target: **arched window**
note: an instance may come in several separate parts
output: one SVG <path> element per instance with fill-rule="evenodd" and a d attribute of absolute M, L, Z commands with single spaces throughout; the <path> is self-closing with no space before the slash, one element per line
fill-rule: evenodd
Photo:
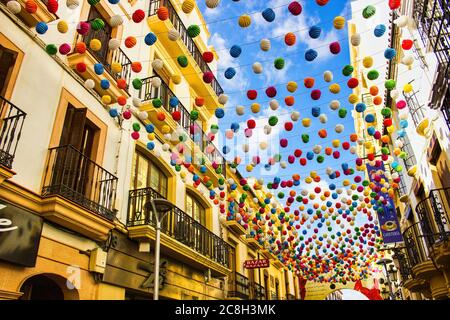
<path fill-rule="evenodd" d="M 186 213 L 190 216 L 195 220 L 200 223 L 204 226 L 206 226 L 206 211 L 205 209 L 200 202 L 194 195 L 187 191 L 186 196 Z"/>
<path fill-rule="evenodd" d="M 131 184 L 131 188 L 135 190 L 150 187 L 159 193 L 164 197 L 167 198 L 167 188 L 168 180 L 166 176 L 160 168 L 152 161 L 142 153 L 137 150 L 136 151 L 133 156 L 132 177 Z"/>

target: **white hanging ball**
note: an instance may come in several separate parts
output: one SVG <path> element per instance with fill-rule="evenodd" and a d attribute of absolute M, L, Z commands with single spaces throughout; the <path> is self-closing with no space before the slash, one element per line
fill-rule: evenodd
<path fill-rule="evenodd" d="M 336 110 L 340 108 L 340 102 L 337 100 L 333 100 L 332 102 L 331 100 L 330 107 L 332 110 Z"/>
<path fill-rule="evenodd" d="M 120 46 L 120 40 L 115 38 L 113 38 L 109 40 L 108 45 L 109 50 L 113 51 L 117 50 Z"/>
<path fill-rule="evenodd" d="M 320 114 L 319 118 L 320 122 L 324 124 L 325 123 L 326 123 L 328 119 L 326 115 L 324 114 Z"/>
<path fill-rule="evenodd" d="M 169 40 L 173 41 L 177 41 L 180 37 L 180 33 L 175 29 L 171 29 L 170 31 L 169 29 L 168 36 Z"/>
<path fill-rule="evenodd" d="M 66 6 L 70 9 L 76 9 L 79 5 L 79 0 L 67 0 L 66 2 Z"/>
<path fill-rule="evenodd" d="M 329 175 L 333 173 L 334 172 L 332 168 L 331 167 L 327 167 L 326 172 L 327 175 Z"/>
<path fill-rule="evenodd" d="M 330 71 L 325 71 L 324 74 L 324 81 L 328 82 L 332 82 L 333 80 L 333 73 Z"/>
<path fill-rule="evenodd" d="M 414 56 L 410 55 L 407 55 L 403 57 L 401 62 L 403 62 L 401 63 L 407 66 L 411 66 L 414 62 Z"/>
<path fill-rule="evenodd" d="M 399 97 L 399 91 L 395 89 L 391 91 L 390 94 L 391 98 L 395 100 Z"/>
<path fill-rule="evenodd" d="M 270 125 L 265 125 L 264 128 L 264 132 L 267 136 L 268 135 L 271 133 L 272 129 Z"/>
<path fill-rule="evenodd" d="M 224 94 L 220 94 L 218 98 L 218 100 L 221 105 L 225 105 L 228 101 L 228 96 Z"/>
<path fill-rule="evenodd" d="M 256 198 L 253 198 L 253 201 L 256 205 L 259 201 L 258 198 L 254 197 Z"/>
<path fill-rule="evenodd" d="M 153 69 L 157 70 L 155 71 L 162 70 L 164 65 L 162 60 L 158 59 L 155 59 L 152 63 L 152 64 Z"/>
<path fill-rule="evenodd" d="M 241 116 L 244 115 L 245 111 L 245 110 L 244 106 L 238 106 L 237 105 L 236 110 L 237 115 Z"/>
<path fill-rule="evenodd" d="M 359 33 L 357 33 L 351 36 L 351 44 L 354 46 L 359 46 L 361 42 L 361 37 Z"/>
<path fill-rule="evenodd" d="M 234 181 L 232 178 L 229 178 L 227 181 L 228 184 L 231 185 L 235 182 Z"/>
<path fill-rule="evenodd" d="M 261 50 L 265 51 L 269 51 L 271 47 L 271 43 L 269 39 L 262 39 L 260 42 L 260 46 Z"/>
<path fill-rule="evenodd" d="M 408 111 L 405 111 L 403 108 L 402 112 L 398 113 L 400 114 L 398 115 L 400 120 L 407 120 L 408 118 Z"/>
<path fill-rule="evenodd" d="M 349 151 L 351 154 L 355 154 L 357 150 L 355 146 L 351 146 L 349 150 Z"/>
<path fill-rule="evenodd" d="M 294 122 L 299 120 L 300 118 L 300 113 L 297 111 L 293 111 L 291 114 L 291 120 L 294 121 Z"/>
<path fill-rule="evenodd" d="M 243 152 L 247 153 L 249 150 L 249 145 L 247 144 L 243 144 L 242 146 Z"/>
<path fill-rule="evenodd" d="M 352 190 L 351 189 L 347 189 L 347 195 L 350 196 L 352 195 Z"/>
<path fill-rule="evenodd" d="M 206 0 L 205 3 L 208 8 L 213 9 L 217 7 L 219 5 L 220 1 L 221 0 Z"/>
<path fill-rule="evenodd" d="M 302 196 L 307 196 L 308 194 L 308 190 L 304 189 L 301 191 Z"/>
<path fill-rule="evenodd" d="M 344 125 L 340 124 L 337 124 L 335 127 L 335 132 L 338 133 L 342 133 L 344 130 Z"/>
<path fill-rule="evenodd" d="M 263 150 L 267 149 L 267 145 L 268 146 L 266 142 L 261 142 L 259 145 L 261 150 Z"/>
<path fill-rule="evenodd" d="M 275 99 L 272 99 L 269 104 L 269 105 L 272 111 L 273 110 L 277 110 L 279 106 L 279 102 Z"/>
<path fill-rule="evenodd" d="M 13 14 L 17 14 L 21 12 L 21 7 L 20 3 L 14 0 L 7 2 L 7 7 Z"/>
<path fill-rule="evenodd" d="M 95 87 L 95 83 L 93 79 L 88 79 L 86 80 L 85 80 L 84 84 L 86 88 L 91 89 L 93 89 Z"/>
<path fill-rule="evenodd" d="M 283 169 L 285 169 L 287 166 L 287 162 L 285 161 L 281 161 L 280 163 L 280 167 Z"/>
<path fill-rule="evenodd" d="M 343 192 L 342 188 L 339 188 L 335 191 L 339 194 L 341 194 Z M 343 202 L 345 202 L 344 200 Z"/>
<path fill-rule="evenodd" d="M 322 150 L 322 146 L 318 145 L 316 145 L 313 147 L 313 151 L 315 154 L 319 154 Z"/>
<path fill-rule="evenodd" d="M 395 171 L 392 175 L 393 180 L 394 179 L 398 179 L 399 178 L 399 174 L 396 172 Z"/>
<path fill-rule="evenodd" d="M 252 66 L 253 72 L 256 74 L 261 74 L 263 71 L 263 67 L 261 63 L 257 62 L 255 62 Z"/>
<path fill-rule="evenodd" d="M 172 140 L 172 134 L 170 133 L 166 133 L 168 134 L 164 134 L 164 139 L 166 140 L 170 140 L 168 141 Z M 166 151 L 168 150 L 163 150 Z"/>
<path fill-rule="evenodd" d="M 145 120 L 148 118 L 148 113 L 145 111 L 141 111 L 143 112 L 139 112 L 138 116 L 140 120 L 144 121 Z"/>
<path fill-rule="evenodd" d="M 409 16 L 403 15 L 401 16 L 394 21 L 394 22 L 398 27 L 402 28 L 407 26 L 409 21 L 408 18 L 408 17 Z"/>
<path fill-rule="evenodd" d="M 123 24 L 123 19 L 121 15 L 115 15 L 110 18 L 110 26 L 113 27 L 113 28 Z"/>
<path fill-rule="evenodd" d="M 160 78 L 158 77 L 154 77 L 151 79 L 151 83 L 152 87 L 159 88 L 161 86 L 162 82 Z"/>
<path fill-rule="evenodd" d="M 395 147 L 400 148 L 402 148 L 404 144 L 403 141 L 399 140 L 396 140 L 394 143 Z"/>

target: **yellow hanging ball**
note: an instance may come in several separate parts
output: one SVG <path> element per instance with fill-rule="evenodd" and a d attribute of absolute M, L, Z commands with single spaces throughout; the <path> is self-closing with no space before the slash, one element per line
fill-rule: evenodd
<path fill-rule="evenodd" d="M 352 184 L 351 187 L 352 190 L 356 190 L 357 189 L 357 185 L 356 184 Z"/>
<path fill-rule="evenodd" d="M 382 194 L 383 193 L 387 193 L 387 188 L 383 187 L 381 189 Z"/>
<path fill-rule="evenodd" d="M 366 149 L 371 149 L 372 147 L 373 146 L 371 141 L 366 141 L 364 144 Z"/>
<path fill-rule="evenodd" d="M 345 19 L 343 16 L 338 16 L 334 18 L 333 23 L 334 27 L 339 30 L 344 28 L 346 20 Z"/>
<path fill-rule="evenodd" d="M 251 17 L 249 15 L 243 14 L 245 15 L 240 16 L 238 22 L 238 23 L 240 27 L 245 28 L 249 27 L 251 24 Z"/>
<path fill-rule="evenodd" d="M 155 133 L 151 132 L 153 133 L 149 133 L 147 136 L 150 141 L 156 140 L 155 139 Z"/>
<path fill-rule="evenodd" d="M 180 84 L 182 80 L 181 76 L 177 74 L 174 74 L 172 77 L 172 82 L 176 85 Z"/>
<path fill-rule="evenodd" d="M 309 198 L 310 200 L 314 200 L 315 198 L 315 194 L 311 193 L 310 195 L 309 193 Z"/>
<path fill-rule="evenodd" d="M 57 30 L 61 33 L 66 33 L 68 30 L 68 25 L 66 21 L 62 20 L 60 20 L 57 25 Z"/>
<path fill-rule="evenodd" d="M 350 181 L 347 179 L 346 178 L 343 182 L 343 185 L 346 186 L 350 185 Z"/>
<path fill-rule="evenodd" d="M 302 119 L 302 125 L 305 127 L 310 127 L 311 123 L 311 119 L 309 118 L 306 118 Z"/>
<path fill-rule="evenodd" d="M 413 86 L 409 83 L 407 84 L 405 84 L 403 90 L 405 93 L 409 93 L 413 91 Z"/>
<path fill-rule="evenodd" d="M 298 84 L 296 82 L 292 81 L 289 81 L 287 85 L 287 89 L 290 93 L 294 93 L 297 89 L 298 88 Z"/>
<path fill-rule="evenodd" d="M 320 199 L 323 201 L 327 200 L 325 199 L 327 198 L 323 195 L 321 195 Z M 321 209 L 324 210 L 326 209 Z"/>
<path fill-rule="evenodd" d="M 314 177 L 315 179 L 318 175 L 316 171 L 311 171 L 310 173 L 310 177 L 314 179 Z"/>
<path fill-rule="evenodd" d="M 182 4 L 182 11 L 187 14 L 191 13 L 195 6 L 195 1 L 193 0 L 185 0 Z"/>
<path fill-rule="evenodd" d="M 348 101 L 352 104 L 356 104 L 358 101 L 359 100 L 357 95 L 352 93 L 352 94 L 349 95 Z"/>
<path fill-rule="evenodd" d="M 340 140 L 336 139 L 332 141 L 332 145 L 334 148 L 338 148 L 340 145 Z"/>
<path fill-rule="evenodd" d="M 389 134 L 392 134 L 393 133 L 395 129 L 394 126 L 391 126 L 387 127 L 387 130 Z"/>
<path fill-rule="evenodd" d="M 91 40 L 89 44 L 90 48 L 95 51 L 99 51 L 101 49 L 102 45 L 101 41 L 95 38 Z"/>
<path fill-rule="evenodd" d="M 163 134 L 167 134 L 170 133 L 170 126 L 166 125 L 163 125 L 161 129 L 161 131 Z"/>
<path fill-rule="evenodd" d="M 111 71 L 116 74 L 121 72 L 122 70 L 122 66 L 121 64 L 117 62 L 113 62 L 111 65 Z"/>
<path fill-rule="evenodd" d="M 180 173 L 180 176 L 183 180 L 186 176 L 186 173 L 187 172 L 183 171 Z"/>
<path fill-rule="evenodd" d="M 311 177 L 306 177 L 305 180 L 306 183 L 310 184 L 313 180 Z"/>
<path fill-rule="evenodd" d="M 340 85 L 336 83 L 333 84 L 329 86 L 329 91 L 334 94 L 336 94 L 340 92 Z"/>
<path fill-rule="evenodd" d="M 248 172 L 252 172 L 253 170 L 253 166 L 251 165 L 247 165 L 246 168 L 247 173 Z"/>
<path fill-rule="evenodd" d="M 257 113 L 260 112 L 260 104 L 256 103 L 253 103 L 251 106 L 251 110 L 253 113 Z"/>
<path fill-rule="evenodd" d="M 101 97 L 103 103 L 107 105 L 111 104 L 112 100 L 111 96 L 109 95 L 103 95 L 102 98 Z"/>
<path fill-rule="evenodd" d="M 300 211 L 304 211 L 305 207 L 304 205 L 300 205 L 299 208 Z"/>
<path fill-rule="evenodd" d="M 373 65 L 373 58 L 369 56 L 363 59 L 363 66 L 366 68 L 371 68 Z"/>

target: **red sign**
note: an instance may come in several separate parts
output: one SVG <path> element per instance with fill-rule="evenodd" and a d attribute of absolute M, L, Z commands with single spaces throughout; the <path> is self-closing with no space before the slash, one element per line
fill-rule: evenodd
<path fill-rule="evenodd" d="M 246 260 L 244 263 L 244 268 L 250 269 L 261 268 L 266 268 L 270 266 L 269 259 L 263 259 L 261 260 Z"/>

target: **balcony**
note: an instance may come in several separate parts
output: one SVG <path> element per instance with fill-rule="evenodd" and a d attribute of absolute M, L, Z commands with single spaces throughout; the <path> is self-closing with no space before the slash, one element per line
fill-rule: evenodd
<path fill-rule="evenodd" d="M 413 16 L 418 28 L 419 33 L 425 46 L 429 51 L 433 51 L 436 55 L 438 62 L 437 73 L 430 103 L 430 107 L 434 109 L 439 109 L 442 105 L 442 100 L 446 93 L 448 87 L 450 75 L 449 73 L 450 65 L 450 27 L 449 22 L 450 10 L 446 1 L 438 0 L 414 0 Z"/>
<path fill-rule="evenodd" d="M 206 105 L 214 106 L 218 104 L 217 97 L 224 92 L 216 78 L 210 85 L 203 82 L 203 73 L 212 71 L 207 63 L 203 60 L 202 53 L 193 39 L 188 36 L 187 29 L 170 0 L 151 0 L 150 2 L 148 23 L 152 31 L 158 34 L 165 34 L 170 30 L 174 28 L 180 33 L 180 39 L 176 41 L 171 41 L 165 36 L 159 38 L 164 47 L 172 56 L 176 57 L 183 54 L 187 55 L 190 64 L 185 68 L 181 69 L 189 83 L 195 90 L 200 95 L 204 97 L 206 101 Z M 167 7 L 169 14 L 167 21 L 162 21 L 157 17 L 157 12 L 160 7 Z"/>
<path fill-rule="evenodd" d="M 4 166 L 9 169 L 12 169 L 12 165 L 17 147 L 20 139 L 24 121 L 27 114 L 21 110 L 9 101 L 4 98 L 5 97 L 0 96 L 0 120 L 1 118 L 0 127 L 0 165 Z"/>
<path fill-rule="evenodd" d="M 443 114 L 444 118 L 445 121 L 449 130 L 450 130 L 450 87 L 447 91 L 444 101 L 444 102 L 442 105 L 441 110 Z"/>
<path fill-rule="evenodd" d="M 43 216 L 64 226 L 96 239 L 106 239 L 108 232 L 112 228 L 116 213 L 114 208 L 118 178 L 106 170 L 70 145 L 51 148 L 49 151 L 42 194 L 45 208 Z"/>
<path fill-rule="evenodd" d="M 165 82 L 161 81 L 161 86 L 157 87 L 152 86 L 152 79 L 159 76 L 154 76 L 142 79 L 143 85 L 139 92 L 139 97 L 143 103 L 152 101 L 154 99 L 160 99 L 163 103 L 161 109 L 166 110 L 168 120 L 165 124 L 169 123 L 173 121 L 172 129 L 176 129 L 175 126 L 178 125 L 182 127 L 191 139 L 200 150 L 209 160 L 214 167 L 217 167 L 214 172 L 226 176 L 226 161 L 213 142 L 207 140 L 207 136 L 198 122 L 191 120 L 190 113 L 181 102 L 174 108 L 169 105 L 169 102 L 171 98 L 176 96 Z M 152 107 L 148 110 L 150 119 L 157 127 L 161 122 L 156 119 L 156 109 Z M 180 120 L 176 121 L 172 118 L 171 114 L 177 110 L 181 115 Z"/>
<path fill-rule="evenodd" d="M 415 277 L 412 270 L 412 266 L 405 248 L 395 248 L 393 257 L 396 265 L 400 273 L 401 277 L 401 282 L 405 288 L 412 292 L 420 292 L 426 289 L 428 285 L 427 282 L 422 279 L 419 279 Z"/>
<path fill-rule="evenodd" d="M 235 272 L 230 275 L 228 285 L 228 291 L 227 298 L 229 299 L 248 300 L 250 296 L 250 290 L 249 279 L 243 275 L 237 272 Z"/>
<path fill-rule="evenodd" d="M 250 282 L 250 299 L 253 300 L 264 300 L 266 295 L 265 288 L 261 285 L 255 282 Z"/>
<path fill-rule="evenodd" d="M 58 19 L 58 16 L 49 12 L 46 6 L 45 1 L 40 0 L 36 0 L 35 2 L 37 6 L 37 11 L 34 13 L 30 13 L 25 10 L 25 6 L 26 0 L 17 0 L 19 4 L 20 4 L 22 8 L 21 12 L 17 15 L 27 26 L 31 27 L 35 27 L 36 24 L 41 21 L 47 23 Z M 9 0 L 1 0 L 0 2 L 6 5 Z"/>
<path fill-rule="evenodd" d="M 96 31 L 91 30 L 87 35 L 78 35 L 76 42 L 82 41 L 82 42 L 86 43 L 87 49 L 85 53 L 81 54 L 74 52 L 68 56 L 68 62 L 72 69 L 75 69 L 77 64 L 81 62 L 85 63 L 87 67 L 86 71 L 80 74 L 81 77 L 85 79 L 95 79 L 95 91 L 101 95 L 108 94 L 112 97 L 125 96 L 130 96 L 129 89 L 132 71 L 131 68 L 132 61 L 130 59 L 121 48 L 111 51 L 108 47 L 108 42 L 111 38 L 111 35 L 103 29 L 100 30 Z M 103 45 L 99 51 L 95 51 L 90 48 L 89 43 L 94 38 L 99 39 Z M 94 70 L 94 65 L 97 63 L 101 63 L 106 71 L 102 76 L 97 75 Z M 100 80 L 105 78 L 109 81 L 111 85 L 109 89 L 105 90 L 100 87 Z M 113 63 L 120 63 L 122 67 L 120 73 L 116 73 L 112 71 L 111 67 Z M 124 79 L 126 83 L 126 90 L 120 89 L 117 85 L 117 79 Z"/>
<path fill-rule="evenodd" d="M 255 237 L 249 234 L 247 234 L 246 237 L 246 239 L 248 246 L 256 251 L 264 249 L 263 248 L 263 247 L 259 242 L 259 241 L 255 239 Z"/>
<path fill-rule="evenodd" d="M 279 300 L 278 294 L 274 291 L 271 291 L 270 294 L 270 300 Z"/>
<path fill-rule="evenodd" d="M 166 216 L 162 221 L 161 238 L 161 242 L 162 250 L 174 257 L 178 257 L 181 260 L 193 266 L 203 270 L 211 269 L 213 276 L 228 276 L 230 264 L 229 257 L 231 248 L 229 244 L 202 225 L 187 214 L 178 207 L 174 207 Z M 165 198 L 151 187 L 135 190 L 130 190 L 129 195 L 127 224 L 130 238 L 145 242 L 149 242 L 155 239 L 155 228 L 156 221 L 147 203 L 152 199 L 157 198 Z"/>

